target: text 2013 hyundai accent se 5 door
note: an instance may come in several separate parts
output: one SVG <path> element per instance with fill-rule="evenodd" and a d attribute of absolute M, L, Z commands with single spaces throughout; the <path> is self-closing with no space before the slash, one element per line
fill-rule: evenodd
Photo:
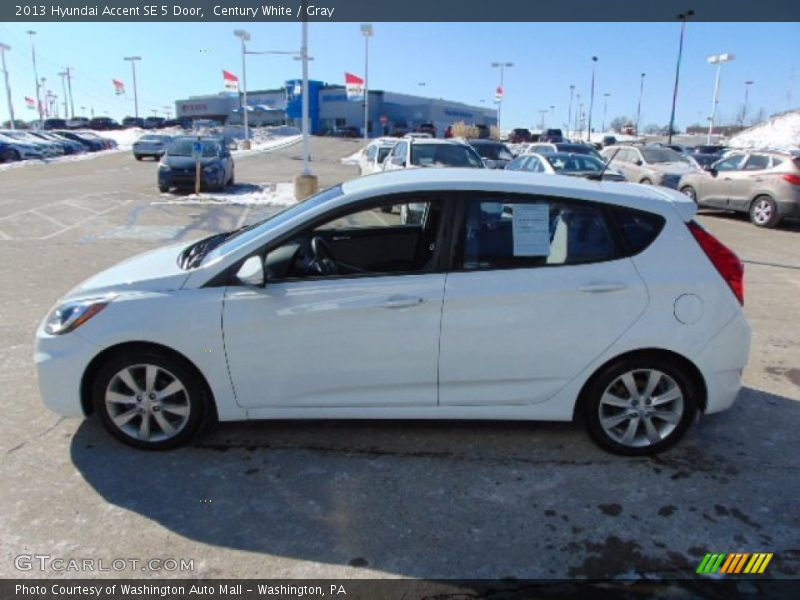
<path fill-rule="evenodd" d="M 743 314 L 743 268 L 738 258 L 693 219 L 696 204 L 684 195 L 666 189 L 480 169 L 410 169 L 345 182 L 250 227 L 137 256 L 86 281 L 61 300 L 38 330 L 35 357 L 44 401 L 65 417 L 98 414 L 106 428 L 121 441 L 143 448 L 166 448 L 187 442 L 207 420 L 342 418 L 581 420 L 601 447 L 622 454 L 647 454 L 666 449 L 684 434 L 698 412 L 713 413 L 728 408 L 736 397 L 749 353 L 750 330 Z M 425 206 L 420 223 L 402 224 L 391 207 L 411 203 Z"/>

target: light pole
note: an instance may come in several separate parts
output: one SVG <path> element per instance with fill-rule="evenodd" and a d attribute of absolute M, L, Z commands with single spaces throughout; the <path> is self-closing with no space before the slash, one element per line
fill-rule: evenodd
<path fill-rule="evenodd" d="M 40 112 L 44 114 L 44 116 L 48 116 L 47 114 L 48 108 L 47 103 L 47 99 L 43 97 L 41 104 Z M 46 79 L 47 78 L 43 77 L 40 80 L 40 89 L 43 94 L 45 91 Z"/>
<path fill-rule="evenodd" d="M 581 95 L 579 92 L 576 96 L 577 104 L 577 108 L 575 116 L 575 125 L 574 130 L 579 132 L 578 134 L 580 140 L 582 137 L 582 131 L 579 130 L 579 123 L 580 115 L 583 109 L 583 105 L 581 102 Z"/>
<path fill-rule="evenodd" d="M 646 74 L 643 72 L 640 77 L 640 90 L 638 102 L 637 106 L 637 110 L 635 128 L 635 134 L 638 138 L 639 133 L 640 119 L 641 113 L 641 109 L 643 94 L 643 90 L 644 82 Z"/>
<path fill-rule="evenodd" d="M 595 84 L 595 76 L 596 64 L 598 60 L 598 56 L 592 56 L 592 73 L 591 86 L 590 99 L 588 119 L 588 127 L 587 140 L 591 142 L 592 130 L 591 124 L 592 120 L 593 105 Z"/>
<path fill-rule="evenodd" d="M 5 52 L 11 50 L 11 47 L 5 44 L 0 42 L 0 59 L 2 59 L 2 69 L 4 74 L 5 86 L 7 98 L 8 109 L 10 118 L 10 129 L 15 130 L 15 118 L 13 110 L 12 98 L 11 94 L 8 71 L 7 69 L 5 57 Z"/>
<path fill-rule="evenodd" d="M 729 53 L 725 53 L 708 57 L 708 63 L 717 66 L 715 80 L 714 95 L 712 101 L 712 106 L 707 137 L 707 144 L 711 144 L 717 106 L 719 102 L 720 82 L 722 65 L 727 62 L 734 60 L 735 56 Z"/>
<path fill-rule="evenodd" d="M 168 120 L 169 120 L 171 116 L 172 107 L 168 105 L 163 105 L 162 107 L 165 113 L 167 121 Z"/>
<path fill-rule="evenodd" d="M 25 32 L 30 36 L 32 57 L 33 70 L 35 79 L 35 85 L 37 109 L 39 115 L 40 125 L 41 126 L 43 119 L 43 108 L 41 100 L 40 87 L 40 82 L 37 71 L 35 47 L 34 45 L 33 36 L 36 35 L 36 31 L 28 30 Z"/>
<path fill-rule="evenodd" d="M 679 14 L 677 18 L 681 21 L 681 25 L 679 43 L 679 49 L 677 59 L 674 85 L 672 103 L 671 113 L 668 132 L 668 144 L 672 144 L 672 139 L 674 127 L 675 114 L 678 91 L 680 71 L 684 37 L 686 22 L 688 18 L 694 15 L 694 10 L 689 10 L 684 13 Z"/>
<path fill-rule="evenodd" d="M 360 27 L 361 33 L 365 41 L 365 59 L 364 82 L 364 100 L 363 104 L 364 110 L 364 139 L 367 140 L 369 136 L 369 124 L 368 111 L 369 99 L 368 66 L 369 62 L 368 60 L 369 38 L 373 36 L 373 28 L 371 24 L 367 23 L 363 23 Z"/>
<path fill-rule="evenodd" d="M 141 60 L 141 56 L 131 56 L 127 57 L 124 57 L 124 60 L 131 62 L 133 79 L 134 94 L 135 118 L 139 119 L 138 118 L 138 94 L 136 77 L 136 73 L 135 62 Z"/>
<path fill-rule="evenodd" d="M 308 20 L 304 18 L 302 24 L 302 37 L 299 57 L 295 57 L 302 61 L 303 92 L 302 101 L 302 123 L 303 145 L 303 173 L 295 178 L 295 198 L 299 201 L 305 199 L 318 191 L 318 178 L 312 174 L 310 166 L 310 135 L 309 106 L 310 102 L 309 93 L 309 82 L 308 63 L 311 59 L 308 55 Z"/>
<path fill-rule="evenodd" d="M 245 149 L 250 149 L 250 144 L 249 137 L 247 95 L 246 64 L 246 42 L 250 41 L 251 37 L 248 31 L 241 29 L 236 29 L 233 34 L 241 40 L 242 64 L 242 104 L 240 108 L 243 114 L 244 138 L 242 146 Z"/>
<path fill-rule="evenodd" d="M 542 109 L 538 111 L 540 115 L 540 127 L 543 131 L 545 128 L 545 115 L 547 114 L 548 110 L 549 109 Z"/>
<path fill-rule="evenodd" d="M 612 94 L 608 93 L 604 93 L 604 101 L 603 116 L 601 128 L 602 132 L 606 131 L 605 127 L 607 112 L 607 101 L 608 97 Z"/>
<path fill-rule="evenodd" d="M 62 85 L 63 97 L 64 115 L 65 120 L 68 114 L 68 102 L 66 86 L 66 78 L 68 75 L 67 71 L 63 71 L 56 74 L 61 77 Z"/>
<path fill-rule="evenodd" d="M 555 124 L 555 107 L 556 106 L 552 105 L 548 108 L 550 109 L 550 113 L 549 120 L 548 124 L 553 123 L 551 124 Z"/>
<path fill-rule="evenodd" d="M 491 68 L 500 68 L 500 96 L 497 102 L 498 106 L 497 111 L 497 123 L 498 131 L 502 132 L 501 123 L 501 111 L 503 99 L 505 94 L 504 85 L 504 69 L 515 66 L 512 62 L 491 62 Z"/>
<path fill-rule="evenodd" d="M 65 68 L 66 73 L 66 77 L 68 93 L 69 97 L 70 113 L 70 118 L 74 119 L 74 102 L 73 98 L 71 84 L 72 74 L 70 66 Z"/>
<path fill-rule="evenodd" d="M 567 127 L 567 138 L 571 138 L 570 126 L 571 124 L 571 117 L 573 98 L 574 91 L 575 87 L 574 85 L 569 85 L 570 93 L 570 97 L 568 110 Z"/>
<path fill-rule="evenodd" d="M 749 87 L 755 82 L 750 80 L 751 81 L 745 81 L 745 95 L 744 104 L 742 112 L 742 120 L 741 125 L 744 126 L 746 121 L 747 109 L 748 105 L 749 93 Z"/>

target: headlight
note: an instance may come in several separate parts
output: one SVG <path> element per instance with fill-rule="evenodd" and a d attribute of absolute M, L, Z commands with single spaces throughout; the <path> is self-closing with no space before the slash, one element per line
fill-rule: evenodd
<path fill-rule="evenodd" d="M 71 332 L 79 327 L 101 311 L 110 303 L 113 298 L 109 297 L 100 298 L 71 302 L 67 302 L 56 307 L 48 316 L 45 323 L 45 332 L 51 335 L 59 335 Z"/>

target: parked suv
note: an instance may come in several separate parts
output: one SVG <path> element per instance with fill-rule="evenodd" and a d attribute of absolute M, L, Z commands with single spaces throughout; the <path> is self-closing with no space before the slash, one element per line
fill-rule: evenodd
<path fill-rule="evenodd" d="M 627 146 L 608 146 L 600 152 L 606 160 L 625 175 L 628 181 L 644 184 L 654 184 L 676 189 L 682 176 L 699 170 L 688 159 L 669 148 L 658 146 L 645 146 L 641 147 Z"/>
<path fill-rule="evenodd" d="M 700 205 L 748 213 L 752 224 L 761 227 L 776 227 L 784 217 L 800 217 L 800 152 L 794 153 L 758 151 L 738 151 L 713 164 L 705 170 L 689 174 L 681 178 L 679 186 L 680 191 L 692 198 Z"/>
<path fill-rule="evenodd" d="M 541 137 L 541 141 L 544 141 L 556 143 L 564 142 L 563 133 L 561 129 L 554 128 L 552 129 L 547 129 Z"/>
<path fill-rule="evenodd" d="M 516 128 L 512 130 L 509 136 L 509 143 L 515 144 L 524 143 L 528 143 L 532 141 L 531 137 L 531 133 L 529 129 L 525 128 Z"/>

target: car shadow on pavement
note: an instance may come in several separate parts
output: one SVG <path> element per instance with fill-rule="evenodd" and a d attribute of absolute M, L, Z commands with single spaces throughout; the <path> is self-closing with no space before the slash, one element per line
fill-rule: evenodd
<path fill-rule="evenodd" d="M 87 483 L 107 502 L 151 519 L 175 534 L 204 544 L 343 567 L 372 569 L 393 575 L 426 578 L 550 578 L 554 577 L 677 576 L 692 574 L 706 551 L 773 551 L 772 576 L 798 574 L 800 526 L 797 515 L 800 402 L 746 387 L 731 410 L 702 419 L 676 448 L 655 458 L 627 458 L 610 455 L 595 447 L 578 427 L 568 424 L 509 422 L 293 421 L 222 424 L 187 448 L 164 453 L 137 451 L 113 441 L 93 418 L 80 426 L 71 443 L 71 459 Z M 236 576 L 212 569 L 197 576 Z"/>

